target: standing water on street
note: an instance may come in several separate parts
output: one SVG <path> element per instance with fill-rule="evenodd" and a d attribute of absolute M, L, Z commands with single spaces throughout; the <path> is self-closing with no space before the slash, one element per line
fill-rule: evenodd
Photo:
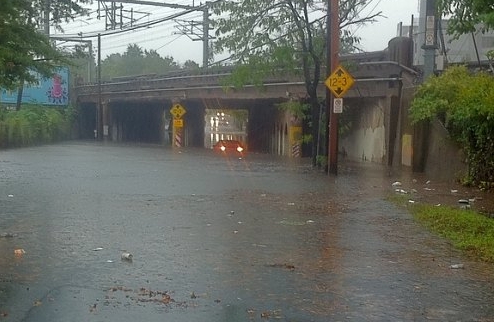
<path fill-rule="evenodd" d="M 251 153 L 242 158 L 229 157 L 201 149 L 172 150 L 161 146 L 72 142 L 66 144 L 0 151 L 0 321 L 182 321 L 186 322 L 301 321 L 490 321 L 494 319 L 494 266 L 467 259 L 446 241 L 426 231 L 404 210 L 386 200 L 391 187 L 404 190 L 377 165 L 360 166 L 343 164 L 338 177 L 328 176 L 311 167 L 308 160 L 289 160 Z"/>

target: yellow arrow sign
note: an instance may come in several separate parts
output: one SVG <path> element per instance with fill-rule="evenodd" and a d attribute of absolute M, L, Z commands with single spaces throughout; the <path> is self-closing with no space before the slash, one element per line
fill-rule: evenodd
<path fill-rule="evenodd" d="M 330 76 L 326 79 L 325 84 L 333 93 L 335 97 L 339 98 L 343 96 L 353 85 L 355 81 L 351 75 L 340 65 L 333 72 Z"/>
<path fill-rule="evenodd" d="M 174 116 L 175 119 L 180 119 L 186 112 L 185 108 L 181 105 L 177 103 L 170 109 L 170 113 Z"/>

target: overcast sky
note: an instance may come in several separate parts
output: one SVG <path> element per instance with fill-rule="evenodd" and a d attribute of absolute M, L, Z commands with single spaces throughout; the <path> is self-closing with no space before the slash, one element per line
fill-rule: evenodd
<path fill-rule="evenodd" d="M 419 10 L 419 0 L 374 0 L 376 7 L 373 11 L 375 12 L 382 11 L 382 14 L 386 17 L 378 18 L 377 22 L 357 30 L 357 34 L 362 38 L 361 44 L 363 48 L 368 51 L 374 51 L 381 50 L 386 48 L 389 40 L 397 35 L 398 26 L 401 21 L 404 25 L 410 25 L 412 15 L 416 18 L 418 18 Z M 372 5 L 369 10 L 373 9 Z"/>
<path fill-rule="evenodd" d="M 188 60 L 193 60 L 200 64 L 202 63 L 202 41 L 194 41 L 183 35 L 177 34 L 179 30 L 177 28 L 179 22 L 171 20 L 157 24 L 150 28 L 102 37 L 102 59 L 111 54 L 117 52 L 123 53 L 129 43 L 137 43 L 141 48 L 157 50 L 162 57 L 169 56 L 173 57 L 177 62 L 182 63 Z M 355 35 L 362 37 L 361 46 L 363 50 L 370 51 L 382 50 L 386 48 L 389 40 L 397 35 L 397 27 L 400 22 L 409 26 L 412 14 L 418 18 L 419 6 L 419 0 L 373 0 L 372 4 L 368 6 L 362 14 L 381 12 L 386 17 L 381 17 L 373 24 L 354 30 Z M 182 11 L 177 9 L 154 7 L 124 3 L 124 9 L 133 8 L 133 17 L 139 19 L 139 23 L 148 22 L 167 17 Z M 84 37 L 97 34 L 99 32 L 104 32 L 104 19 L 96 20 L 96 12 L 89 18 L 79 19 L 65 27 L 65 35 L 77 36 L 81 31 Z M 173 0 L 159 1 L 155 1 L 185 5 L 199 4 L 201 0 Z M 202 12 L 198 11 L 186 15 L 178 19 L 202 21 Z M 93 37 L 93 41 L 95 52 L 97 48 L 97 38 Z M 52 30 L 52 34 L 59 33 Z M 216 57 L 217 60 L 225 57 Z M 130 17 L 130 12 L 125 14 Z"/>

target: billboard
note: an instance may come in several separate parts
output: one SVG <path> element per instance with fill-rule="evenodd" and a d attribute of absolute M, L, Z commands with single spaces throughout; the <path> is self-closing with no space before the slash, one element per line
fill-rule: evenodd
<path fill-rule="evenodd" d="M 55 70 L 53 76 L 50 78 L 44 78 L 37 74 L 38 83 L 24 85 L 22 99 L 22 103 L 29 104 L 54 105 L 55 106 L 67 106 L 69 102 L 69 75 L 68 68 L 64 67 L 60 67 Z M 2 89 L 0 103 L 5 104 L 16 104 L 18 94 L 17 90 L 13 90 L 13 91 Z"/>

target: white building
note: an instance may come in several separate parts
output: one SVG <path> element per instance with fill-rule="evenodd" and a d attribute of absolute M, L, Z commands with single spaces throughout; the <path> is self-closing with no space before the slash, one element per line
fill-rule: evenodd
<path fill-rule="evenodd" d="M 494 50 L 494 32 L 491 31 L 486 33 L 479 32 L 471 34 L 465 34 L 456 39 L 446 33 L 448 21 L 443 19 L 438 25 L 438 31 L 436 39 L 437 46 L 436 57 L 436 70 L 442 70 L 445 63 L 471 63 L 484 62 L 488 60 L 487 54 L 490 50 Z M 422 48 L 425 42 L 425 6 L 426 0 L 422 0 L 420 8 L 420 17 L 413 20 L 413 26 L 406 26 L 398 25 L 397 35 L 407 37 L 411 35 L 414 42 L 413 54 L 414 60 L 414 64 L 419 66 L 424 64 L 424 52 Z"/>

